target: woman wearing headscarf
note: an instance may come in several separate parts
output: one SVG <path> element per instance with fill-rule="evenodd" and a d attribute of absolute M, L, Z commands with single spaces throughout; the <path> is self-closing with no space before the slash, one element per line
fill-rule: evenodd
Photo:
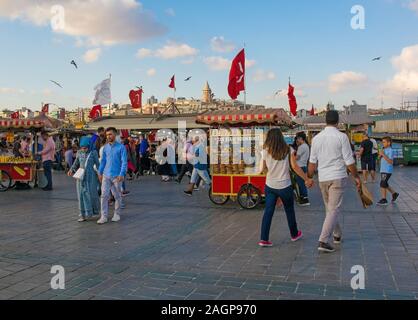
<path fill-rule="evenodd" d="M 96 150 L 90 150 L 90 137 L 82 137 L 80 141 L 80 149 L 77 153 L 77 156 L 75 161 L 68 173 L 68 176 L 73 176 L 80 168 L 84 169 L 84 174 L 82 178 L 77 180 L 77 192 L 79 204 L 80 215 L 79 222 L 83 222 L 95 215 L 100 215 L 100 204 L 98 192 L 97 193 L 99 182 L 96 170 L 100 165 L 97 152 Z"/>

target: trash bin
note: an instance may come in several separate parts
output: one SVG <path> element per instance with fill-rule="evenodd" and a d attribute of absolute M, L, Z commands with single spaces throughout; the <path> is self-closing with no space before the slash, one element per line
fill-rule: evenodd
<path fill-rule="evenodd" d="M 414 163 L 418 163 L 418 144 L 403 144 L 402 150 L 403 152 L 403 162 L 407 165 Z"/>

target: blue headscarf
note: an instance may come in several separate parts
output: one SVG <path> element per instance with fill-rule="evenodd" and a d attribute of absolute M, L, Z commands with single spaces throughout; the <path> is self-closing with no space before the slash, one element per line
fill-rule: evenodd
<path fill-rule="evenodd" d="M 87 136 L 85 136 L 80 139 L 80 146 L 81 148 L 85 147 L 86 148 L 90 148 L 90 144 L 91 138 Z"/>

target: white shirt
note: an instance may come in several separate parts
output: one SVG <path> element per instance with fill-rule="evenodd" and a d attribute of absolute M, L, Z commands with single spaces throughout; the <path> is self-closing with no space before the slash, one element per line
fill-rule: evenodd
<path fill-rule="evenodd" d="M 285 189 L 291 185 L 290 171 L 289 164 L 289 154 L 283 161 L 274 160 L 267 150 L 262 150 L 262 158 L 266 163 L 268 170 L 266 180 L 266 185 L 271 188 L 276 189 Z M 292 148 L 290 152 L 294 152 Z"/>
<path fill-rule="evenodd" d="M 297 152 L 297 156 L 299 156 L 299 160 L 297 160 L 297 165 L 298 163 L 299 167 L 306 167 L 308 163 L 310 150 L 308 145 L 305 143 L 301 144 L 303 145 L 298 146 Z"/>
<path fill-rule="evenodd" d="M 347 177 L 347 169 L 346 167 L 355 163 L 350 143 L 347 135 L 341 132 L 336 127 L 327 127 L 316 136 L 315 136 L 312 143 L 310 159 L 309 162 L 314 164 L 318 164 L 319 181 L 321 182 L 341 179 Z"/>
<path fill-rule="evenodd" d="M 371 138 L 370 140 L 373 144 L 372 154 L 377 154 L 378 152 L 378 145 L 375 139 Z"/>

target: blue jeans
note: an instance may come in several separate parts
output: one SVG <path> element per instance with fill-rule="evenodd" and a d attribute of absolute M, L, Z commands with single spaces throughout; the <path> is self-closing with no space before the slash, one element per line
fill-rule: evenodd
<path fill-rule="evenodd" d="M 52 187 L 52 162 L 53 161 L 49 160 L 44 162 L 43 163 L 44 174 L 47 180 L 47 184 L 46 188 L 51 189 Z"/>
<path fill-rule="evenodd" d="M 300 194 L 301 199 L 302 198 L 306 198 L 308 197 L 308 193 L 307 188 L 303 179 L 297 175 L 296 176 L 296 181 L 298 185 Z M 307 167 L 306 166 L 301 168 L 306 174 L 307 170 Z"/>
<path fill-rule="evenodd" d="M 261 230 L 261 240 L 265 241 L 269 241 L 269 236 L 272 219 L 275 211 L 276 203 L 279 197 L 282 200 L 287 218 L 290 233 L 292 237 L 296 237 L 298 233 L 297 223 L 296 220 L 294 206 L 294 198 L 292 186 L 290 186 L 284 189 L 275 189 L 271 188 L 266 185 L 265 190 L 266 201 L 264 213 Z"/>
<path fill-rule="evenodd" d="M 211 185 L 211 179 L 207 170 L 201 170 L 194 168 L 192 174 L 191 178 L 190 183 L 195 184 L 199 181 L 198 179 L 199 177 L 204 180 L 204 181 L 207 185 Z"/>

